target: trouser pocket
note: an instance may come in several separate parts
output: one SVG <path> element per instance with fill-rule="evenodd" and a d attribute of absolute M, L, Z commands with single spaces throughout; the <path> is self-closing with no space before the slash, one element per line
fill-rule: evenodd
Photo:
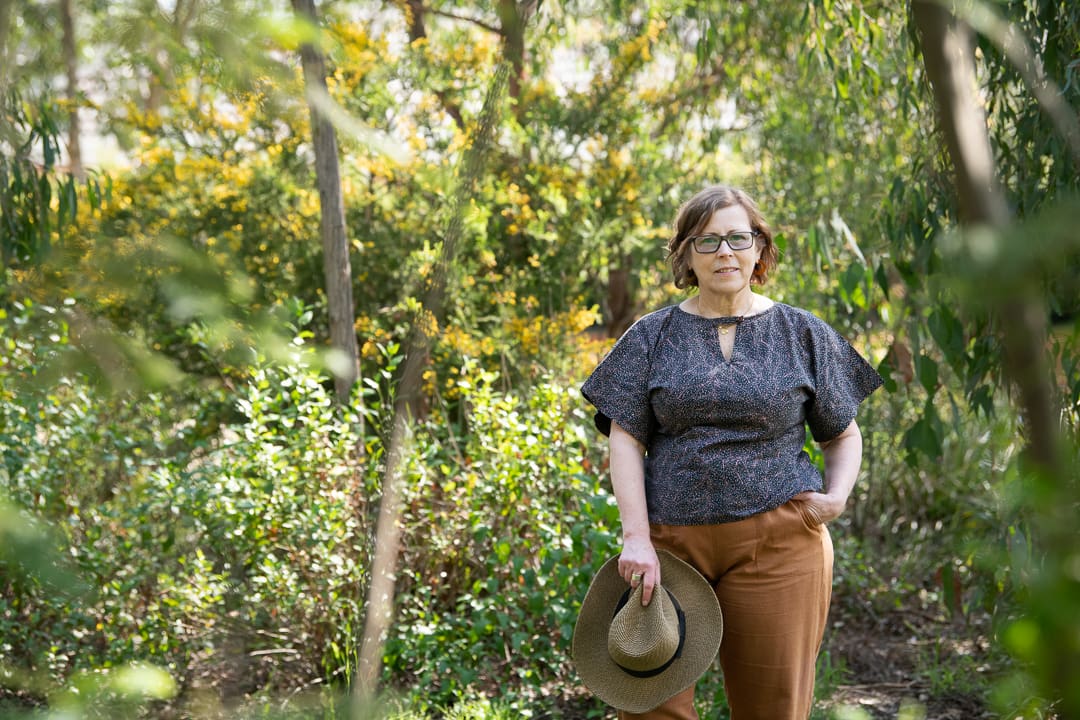
<path fill-rule="evenodd" d="M 823 524 L 817 518 L 810 510 L 808 504 L 801 500 L 792 499 L 788 504 L 793 506 L 805 527 L 810 530 L 815 532 L 819 530 Z"/>

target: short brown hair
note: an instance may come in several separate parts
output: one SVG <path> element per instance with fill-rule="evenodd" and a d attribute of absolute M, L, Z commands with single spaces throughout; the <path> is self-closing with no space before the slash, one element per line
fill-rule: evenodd
<path fill-rule="evenodd" d="M 773 234 L 754 201 L 741 189 L 723 185 L 714 185 L 699 191 L 679 208 L 674 224 L 675 233 L 669 240 L 667 257 L 671 264 L 676 287 L 681 289 L 692 286 L 698 286 L 698 280 L 693 271 L 687 255 L 690 250 L 689 238 L 700 233 L 716 211 L 735 205 L 741 206 L 747 213 L 753 230 L 758 233 L 757 242 L 763 243 L 760 257 L 755 266 L 751 279 L 754 284 L 764 284 L 770 271 L 777 265 L 778 251 L 773 239 Z"/>

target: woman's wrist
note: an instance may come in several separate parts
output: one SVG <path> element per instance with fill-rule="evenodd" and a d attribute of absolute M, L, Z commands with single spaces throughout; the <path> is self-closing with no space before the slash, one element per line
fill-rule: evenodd
<path fill-rule="evenodd" d="M 850 493 L 836 490 L 826 490 L 823 494 L 834 502 L 845 507 Z"/>
<path fill-rule="evenodd" d="M 623 535 L 623 543 L 624 545 L 642 542 L 646 542 L 651 544 L 651 536 L 647 527 L 643 530 L 639 529 L 631 530 L 624 530 Z"/>

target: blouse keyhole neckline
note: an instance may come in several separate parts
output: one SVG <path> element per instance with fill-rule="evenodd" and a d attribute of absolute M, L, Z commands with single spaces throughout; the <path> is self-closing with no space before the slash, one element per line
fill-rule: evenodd
<path fill-rule="evenodd" d="M 755 299 L 751 294 L 750 303 L 742 314 L 734 316 L 726 316 L 717 319 L 717 325 L 720 335 L 728 335 L 731 330 L 738 326 L 744 319 L 747 313 L 754 308 Z"/>

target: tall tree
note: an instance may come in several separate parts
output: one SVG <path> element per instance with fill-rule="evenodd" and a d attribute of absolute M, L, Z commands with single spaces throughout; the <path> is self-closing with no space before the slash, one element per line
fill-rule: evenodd
<path fill-rule="evenodd" d="M 941 130 L 953 169 L 961 225 L 968 233 L 962 258 L 980 269 L 983 281 L 997 289 L 986 306 L 994 318 L 999 343 L 1004 351 L 1004 371 L 1016 389 L 1025 427 L 1026 461 L 1023 471 L 1032 477 L 1026 501 L 1038 518 L 1036 537 L 1043 557 L 1038 570 L 1031 579 L 1025 632 L 1037 639 L 1038 652 L 1028 654 L 1039 686 L 1063 718 L 1080 718 L 1080 665 L 1077 661 L 1075 609 L 1080 585 L 1070 567 L 1078 539 L 1075 521 L 1078 473 L 1074 451 L 1066 454 L 1060 414 L 1047 360 L 1047 298 L 1038 278 L 1024 272 L 1024 267 L 1001 252 L 1005 246 L 1029 235 L 1018 231 L 1000 180 L 987 130 L 988 124 L 977 91 L 972 27 L 949 8 L 932 0 L 912 2 L 912 15 L 920 35 L 925 66 L 934 91 Z M 1067 120 L 1061 127 L 1066 139 L 1080 140 Z M 1045 243 L 1034 243 L 1027 251 L 1036 255 L 1044 251 Z M 988 242 L 997 261 L 984 261 Z M 1058 249 L 1071 250 L 1077 245 L 1073 231 L 1071 244 Z M 1010 282 L 1003 277 L 1019 278 Z"/>
<path fill-rule="evenodd" d="M 66 93 L 68 104 L 68 164 L 70 172 L 77 177 L 83 176 L 79 113 L 78 61 L 73 6 L 72 0 L 59 0 L 62 31 L 62 50 L 66 79 Z"/>
<path fill-rule="evenodd" d="M 512 56 L 508 57 L 504 54 L 492 75 L 470 144 L 463 154 L 453 190 L 446 227 L 437 267 L 420 308 L 413 321 L 403 370 L 394 407 L 393 427 L 387 454 L 371 575 L 364 631 L 357 666 L 355 701 L 361 709 L 376 693 L 386 639 L 392 622 L 394 589 L 400 545 L 401 485 L 410 444 L 412 416 L 411 410 L 420 391 L 429 342 L 424 326 L 429 315 L 439 322 L 444 316 L 444 299 L 451 270 L 456 261 L 459 245 L 465 233 L 465 216 L 474 199 L 493 139 L 501 120 L 503 99 L 516 67 Z M 514 6 L 515 19 L 523 32 L 540 5 L 533 0 Z"/>
<path fill-rule="evenodd" d="M 11 11 L 13 0 L 0 0 L 0 96 L 6 96 L 8 77 L 8 52 Z"/>
<path fill-rule="evenodd" d="M 340 353 L 333 367 L 336 395 L 340 403 L 347 402 L 359 374 L 358 350 L 355 327 L 355 311 L 352 290 L 352 277 L 335 127 L 319 104 L 328 101 L 325 60 L 320 50 L 312 43 L 305 43 L 300 49 L 310 113 L 315 157 L 315 168 L 321 208 L 320 226 L 324 259 L 324 271 L 332 348 Z M 318 23 L 314 0 L 292 0 L 293 10 L 316 27 Z"/>

